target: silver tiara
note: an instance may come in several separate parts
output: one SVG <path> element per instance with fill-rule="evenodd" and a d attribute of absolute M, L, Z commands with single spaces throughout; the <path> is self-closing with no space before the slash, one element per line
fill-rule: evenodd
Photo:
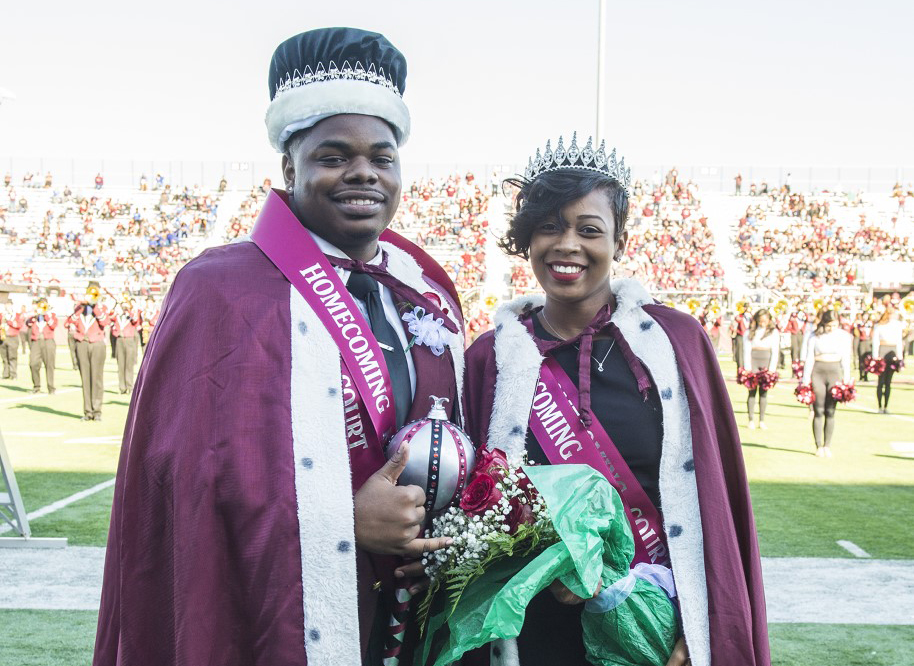
<path fill-rule="evenodd" d="M 374 64 L 370 64 L 366 71 L 361 62 L 357 62 L 354 69 L 348 61 L 344 62 L 342 68 L 338 68 L 332 60 L 326 68 L 319 62 L 313 72 L 310 66 L 306 66 L 303 73 L 296 69 L 290 74 L 286 73 L 286 78 L 276 85 L 276 92 L 273 98 L 291 89 L 318 82 L 341 80 L 363 81 L 383 86 L 400 96 L 402 95 L 399 89 L 385 72 L 382 66 L 377 71 Z"/>
<path fill-rule="evenodd" d="M 628 191 L 631 184 L 631 169 L 625 167 L 624 158 L 617 162 L 615 147 L 607 159 L 605 148 L 605 141 L 601 141 L 599 148 L 595 153 L 592 146 L 593 138 L 589 137 L 583 150 L 577 146 L 577 134 L 575 131 L 569 148 L 564 148 L 563 137 L 559 137 L 555 152 L 551 148 L 551 141 L 547 141 L 544 153 L 537 149 L 535 157 L 530 158 L 524 176 L 531 181 L 543 173 L 567 169 L 589 170 L 602 173 L 615 180 Z"/>

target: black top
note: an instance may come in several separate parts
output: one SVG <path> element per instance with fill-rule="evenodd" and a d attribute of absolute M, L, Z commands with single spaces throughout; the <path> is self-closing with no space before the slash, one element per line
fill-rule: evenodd
<path fill-rule="evenodd" d="M 618 346 L 610 339 L 594 339 L 592 356 L 601 361 L 608 352 L 601 373 L 595 360 L 591 362 L 591 409 L 654 504 L 659 508 L 659 469 L 663 436 L 661 403 L 657 389 L 653 382 L 646 402 L 638 390 L 636 379 Z M 520 663 L 524 666 L 587 666 L 583 642 L 580 616 L 584 605 L 565 605 L 558 603 L 548 588 L 535 597 L 528 607 L 524 625 L 518 640 Z M 578 385 L 578 348 L 569 345 L 551 353 L 574 383 Z M 528 429 L 526 443 L 529 461 L 548 465 L 548 459 L 532 433 Z M 541 324 L 538 317 L 533 317 L 535 335 L 544 340 L 556 340 Z"/>
<path fill-rule="evenodd" d="M 600 361 L 609 353 L 600 372 L 596 361 L 591 359 L 591 410 L 605 430 L 654 505 L 660 509 L 659 484 L 659 470 L 663 436 L 661 400 L 653 380 L 646 402 L 638 390 L 637 381 L 618 345 L 613 344 L 613 340 L 595 338 L 593 342 L 592 357 Z M 578 369 L 578 350 L 574 345 L 557 349 L 551 353 L 575 385 L 579 386 Z M 528 428 L 526 443 L 529 461 L 548 465 L 548 460 L 539 443 Z M 558 340 L 546 331 L 537 317 L 533 316 L 534 332 L 540 339 L 552 341 Z"/>

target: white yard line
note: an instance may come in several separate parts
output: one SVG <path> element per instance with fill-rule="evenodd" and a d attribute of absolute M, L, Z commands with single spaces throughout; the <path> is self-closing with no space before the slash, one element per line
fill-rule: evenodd
<path fill-rule="evenodd" d="M 83 444 L 110 445 L 119 446 L 122 441 L 122 435 L 118 434 L 114 435 L 93 437 L 88 437 L 76 438 L 64 440 L 64 444 Z"/>
<path fill-rule="evenodd" d="M 837 540 L 836 543 L 843 548 L 858 558 L 871 558 L 871 556 L 864 550 L 852 542 L 847 540 Z"/>
<path fill-rule="evenodd" d="M 860 624 L 882 625 L 887 624 L 914 625 L 914 560 L 893 560 L 830 558 L 762 558 L 762 563 L 768 619 L 772 623 Z"/>
<path fill-rule="evenodd" d="M 36 394 L 30 394 L 19 397 L 0 399 L 0 404 L 23 402 L 25 401 L 51 397 L 48 393 L 38 393 Z M 70 388 L 56 391 L 55 395 L 58 395 L 76 392 L 80 392 L 81 388 Z"/>
<path fill-rule="evenodd" d="M 105 549 L 101 547 L 69 547 L 65 549 L 49 550 L 24 548 L 0 551 L 3 565 L 0 569 L 0 609 L 99 610 Z"/>
<path fill-rule="evenodd" d="M 914 457 L 914 442 L 898 442 L 894 441 L 890 443 L 890 447 L 894 452 L 906 457 Z"/>
<path fill-rule="evenodd" d="M 4 436 L 7 437 L 36 438 L 57 438 L 62 437 L 65 433 L 61 431 L 4 431 Z"/>
<path fill-rule="evenodd" d="M 64 508 L 69 505 L 95 494 L 114 485 L 116 479 L 112 478 L 97 485 L 79 492 L 27 514 L 27 517 L 30 522 L 34 520 L 50 514 Z M 13 529 L 10 525 L 5 524 L 0 527 L 0 534 L 10 531 Z"/>
<path fill-rule="evenodd" d="M 762 563 L 769 621 L 775 623 L 861 624 L 877 625 L 892 624 L 914 625 L 914 561 L 835 558 L 762 558 Z M 18 549 L 2 552 L 0 571 L 0 609 L 75 609 L 98 610 L 105 553 L 104 547 L 70 547 L 62 550 Z"/>

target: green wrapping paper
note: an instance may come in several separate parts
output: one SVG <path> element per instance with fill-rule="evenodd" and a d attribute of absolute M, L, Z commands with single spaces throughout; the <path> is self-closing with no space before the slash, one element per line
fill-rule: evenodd
<path fill-rule="evenodd" d="M 468 585 L 454 607 L 442 588 L 436 596 L 415 661 L 424 666 L 445 666 L 456 661 L 466 652 L 498 639 L 514 639 L 521 633 L 527 605 L 557 578 L 579 597 L 590 598 L 601 580 L 604 589 L 628 575 L 634 553 L 634 540 L 621 500 L 604 476 L 587 465 L 551 465 L 547 466 L 524 466 L 523 470 L 545 501 L 560 541 L 535 554 L 503 558 L 495 562 L 481 575 Z M 619 605 L 605 613 L 582 612 L 582 631 L 588 658 L 595 666 L 665 666 L 674 645 L 677 628 L 675 610 L 665 592 L 651 583 L 638 579 L 631 594 Z"/>

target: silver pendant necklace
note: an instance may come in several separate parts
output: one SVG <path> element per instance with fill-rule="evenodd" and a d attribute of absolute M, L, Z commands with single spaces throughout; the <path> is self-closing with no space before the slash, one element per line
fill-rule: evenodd
<path fill-rule="evenodd" d="M 615 343 L 615 339 L 612 339 L 610 346 L 603 358 L 599 360 L 591 354 L 591 358 L 597 365 L 598 372 L 604 372 L 604 364 L 613 348 Z M 539 312 L 542 316 L 543 321 L 555 336 L 563 340 L 567 339 L 562 336 L 548 320 L 543 309 Z M 580 352 L 580 345 L 577 344 L 573 346 Z"/>
<path fill-rule="evenodd" d="M 597 366 L 598 372 L 604 372 L 604 364 L 613 348 L 615 343 L 615 339 L 613 339 L 607 351 L 602 360 L 598 360 L 595 356 L 591 355 L 591 357 Z M 579 344 L 574 347 L 580 351 Z"/>

